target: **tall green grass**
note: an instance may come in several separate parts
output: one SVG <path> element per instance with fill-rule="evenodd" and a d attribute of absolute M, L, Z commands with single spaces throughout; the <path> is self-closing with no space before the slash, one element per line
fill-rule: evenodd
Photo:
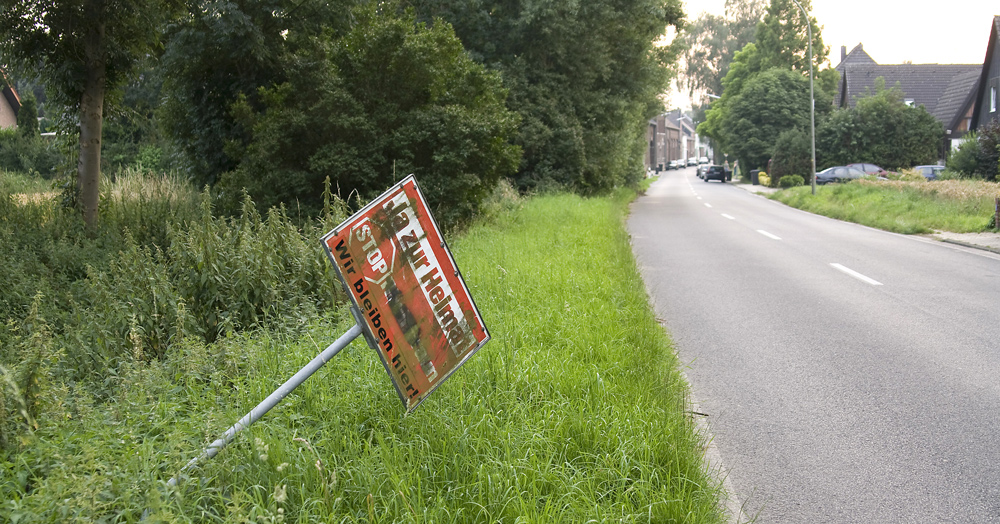
<path fill-rule="evenodd" d="M 22 433 L 16 451 L 0 453 L 0 521 L 137 521 L 146 512 L 146 522 L 721 522 L 718 482 L 707 473 L 702 457 L 703 438 L 685 413 L 687 392 L 669 341 L 649 310 L 622 223 L 629 195 L 623 193 L 608 199 L 558 195 L 497 203 L 492 219 L 474 227 L 453 244 L 455 255 L 494 338 L 414 413 L 406 416 L 376 355 L 358 340 L 221 453 L 172 490 L 165 483 L 191 457 L 340 334 L 352 323 L 343 308 L 297 321 L 299 327 L 236 332 L 211 342 L 189 335 L 175 342 L 162 359 L 131 359 L 118 367 L 115 395 L 99 401 L 43 372 L 32 428 Z M 61 349 L 50 331 L 38 330 L 34 346 L 47 347 L 57 363 Z"/>
<path fill-rule="evenodd" d="M 835 184 L 818 188 L 814 196 L 808 187 L 793 188 L 774 193 L 770 198 L 810 212 L 903 234 L 929 233 L 938 230 L 962 233 L 982 231 L 987 228 L 994 211 L 994 197 L 1000 195 L 995 183 L 969 181 L 903 182 L 899 181 L 879 182 L 863 180 L 844 184 Z"/>

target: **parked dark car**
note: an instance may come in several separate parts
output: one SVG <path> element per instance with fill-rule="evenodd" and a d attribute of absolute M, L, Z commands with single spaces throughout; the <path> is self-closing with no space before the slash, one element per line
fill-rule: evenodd
<path fill-rule="evenodd" d="M 842 182 L 865 177 L 866 175 L 864 172 L 852 167 L 844 166 L 835 166 L 816 173 L 816 184 L 824 184 L 832 182 Z"/>
<path fill-rule="evenodd" d="M 846 167 L 858 169 L 868 175 L 876 176 L 881 177 L 885 177 L 889 172 L 874 164 L 868 163 L 853 163 L 846 166 Z"/>
<path fill-rule="evenodd" d="M 723 166 L 715 165 L 711 165 L 706 169 L 702 178 L 707 182 L 710 180 L 718 180 L 721 182 L 725 183 L 727 178 L 727 174 Z"/>
<path fill-rule="evenodd" d="M 943 166 L 933 165 L 922 165 L 920 166 L 916 166 L 914 169 L 928 180 L 934 180 L 943 172 L 944 168 Z"/>

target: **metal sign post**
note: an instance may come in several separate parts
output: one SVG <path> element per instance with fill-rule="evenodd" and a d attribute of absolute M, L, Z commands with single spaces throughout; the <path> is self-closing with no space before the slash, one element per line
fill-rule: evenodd
<path fill-rule="evenodd" d="M 369 346 L 376 350 L 407 412 L 412 411 L 489 340 L 490 336 L 413 176 L 409 175 L 323 237 L 323 245 L 351 302 L 355 325 L 207 447 L 202 454 L 188 462 L 167 484 L 174 487 L 182 475 L 202 461 L 214 457 L 241 431 L 253 424 L 357 337 L 363 334 Z"/>
<path fill-rule="evenodd" d="M 203 460 L 212 458 L 220 452 L 239 432 L 253 424 L 288 395 L 293 390 L 301 384 L 362 333 L 361 327 L 357 323 L 304 367 L 226 431 L 222 437 L 213 442 L 198 456 L 189 461 L 180 471 L 177 475 L 169 480 L 167 485 L 176 486 L 179 478 L 186 472 Z"/>

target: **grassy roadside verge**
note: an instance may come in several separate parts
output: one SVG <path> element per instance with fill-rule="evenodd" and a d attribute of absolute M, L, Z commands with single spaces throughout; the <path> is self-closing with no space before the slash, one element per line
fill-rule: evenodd
<path fill-rule="evenodd" d="M 960 233 L 980 232 L 987 228 L 994 211 L 994 198 L 1000 195 L 1000 184 L 982 181 L 960 180 L 948 180 L 929 182 L 883 181 L 860 180 L 845 184 L 835 184 L 817 188 L 816 195 L 812 195 L 809 187 L 799 187 L 776 192 L 770 198 L 810 212 L 903 234 L 929 233 L 936 230 Z"/>
<path fill-rule="evenodd" d="M 118 392 L 111 399 L 76 398 L 54 385 L 33 431 L 25 436 L 18 452 L 0 456 L 0 521 L 135 521 L 149 508 L 149 521 L 248 522 L 721 522 L 716 483 L 704 470 L 701 439 L 685 412 L 687 390 L 666 336 L 650 312 L 622 222 L 630 194 L 621 193 L 612 198 L 590 199 L 558 194 L 514 203 L 493 222 L 475 227 L 452 246 L 494 339 L 415 413 L 405 418 L 377 357 L 358 340 L 174 493 L 163 484 L 194 454 L 348 327 L 346 315 L 304 324 L 281 335 L 265 331 L 222 338 L 212 344 L 190 339 L 163 360 L 129 365 L 120 371 Z"/>

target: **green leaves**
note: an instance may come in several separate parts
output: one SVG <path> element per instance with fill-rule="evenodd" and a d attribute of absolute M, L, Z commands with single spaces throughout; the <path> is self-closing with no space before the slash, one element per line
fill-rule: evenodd
<path fill-rule="evenodd" d="M 244 186 L 262 209 L 281 202 L 294 203 L 307 215 L 317 215 L 322 205 L 322 182 L 327 176 L 340 191 L 358 193 L 362 201 L 375 196 L 410 173 L 416 174 L 438 220 L 447 226 L 467 221 L 499 179 L 515 172 L 520 151 L 510 144 L 518 117 L 504 108 L 505 93 L 498 75 L 471 61 L 447 23 L 421 24 L 409 15 L 371 11 L 358 11 L 357 25 L 342 38 L 316 39 L 302 49 L 289 64 L 289 81 L 258 92 L 265 109 L 257 113 L 244 100 L 234 107 L 234 113 L 245 116 L 251 136 L 239 167 L 222 178 L 221 190 L 235 196 Z"/>
<path fill-rule="evenodd" d="M 727 112 L 722 123 L 729 138 L 728 151 L 739 158 L 741 166 L 750 169 L 766 167 L 775 141 L 783 131 L 794 127 L 809 128 L 809 98 L 808 81 L 799 74 L 785 69 L 771 69 L 749 79 L 739 95 L 732 98 Z"/>
<path fill-rule="evenodd" d="M 897 87 L 884 89 L 884 81 L 878 84 L 875 93 L 858 100 L 854 108 L 836 110 L 817 127 L 817 168 L 856 162 L 873 162 L 884 169 L 894 170 L 935 162 L 943 134 L 943 125 L 929 114 L 923 106 L 909 107 L 904 103 L 902 91 Z"/>

